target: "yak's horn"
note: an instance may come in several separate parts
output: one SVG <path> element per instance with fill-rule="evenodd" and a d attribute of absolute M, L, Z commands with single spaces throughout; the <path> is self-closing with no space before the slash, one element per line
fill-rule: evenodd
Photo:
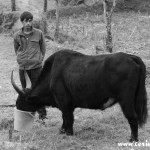
<path fill-rule="evenodd" d="M 14 88 L 18 94 L 23 94 L 21 95 L 25 94 L 24 91 L 19 88 L 14 81 L 13 76 L 13 72 L 12 70 L 11 77 L 11 82 Z"/>

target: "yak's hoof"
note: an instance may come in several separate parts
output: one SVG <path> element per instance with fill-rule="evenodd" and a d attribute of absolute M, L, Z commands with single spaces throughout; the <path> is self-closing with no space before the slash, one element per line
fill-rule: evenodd
<path fill-rule="evenodd" d="M 132 143 L 133 142 L 138 142 L 138 138 L 136 138 L 130 137 L 132 138 L 128 141 Z"/>
<path fill-rule="evenodd" d="M 66 132 L 66 135 L 69 136 L 73 136 L 73 132 Z"/>
<path fill-rule="evenodd" d="M 60 134 L 66 134 L 68 136 L 72 136 L 73 135 L 73 131 L 69 131 L 71 130 L 67 131 L 65 129 L 61 128 L 59 131 Z"/>
<path fill-rule="evenodd" d="M 67 129 L 66 131 L 66 135 L 71 136 L 74 134 L 73 131 L 73 129 Z"/>

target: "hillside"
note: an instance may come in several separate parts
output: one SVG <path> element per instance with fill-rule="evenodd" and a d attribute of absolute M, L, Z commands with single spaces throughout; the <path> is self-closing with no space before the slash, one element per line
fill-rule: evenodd
<path fill-rule="evenodd" d="M 34 15 L 34 19 L 37 20 L 39 19 L 42 13 L 43 9 L 43 0 L 26 0 L 24 1 L 20 0 L 16 0 L 16 12 L 11 12 L 11 1 L 9 0 L 0 0 L 0 32 L 4 29 L 5 33 L 8 29 L 11 29 L 13 25 L 14 26 L 13 29 L 14 31 L 21 27 L 20 21 L 15 21 L 19 18 L 19 14 L 23 11 L 27 10 L 32 12 Z M 102 0 L 95 0 L 95 3 L 92 3 L 92 5 L 81 5 L 72 7 L 66 6 L 68 7 L 60 7 L 60 17 L 62 17 L 73 16 L 78 17 L 82 15 L 99 15 L 103 14 L 103 9 Z M 119 13 L 120 12 L 134 12 L 150 14 L 150 1 L 148 0 L 117 0 L 117 4 L 115 10 L 115 12 Z M 55 17 L 55 0 L 48 0 L 48 4 L 47 19 Z M 6 17 L 5 18 L 5 19 L 2 18 Z M 1 23 L 4 22 L 3 24 Z"/>
<path fill-rule="evenodd" d="M 116 11 L 128 11 L 145 12 L 150 13 L 150 1 L 148 0 L 117 0 L 117 4 Z M 23 0 L 25 1 L 20 0 L 16 0 L 16 5 L 17 11 L 21 11 L 28 10 L 33 11 L 37 10 L 41 12 L 43 9 L 43 0 Z M 102 0 L 96 0 L 94 4 L 92 3 L 94 5 L 83 6 L 88 8 L 87 9 L 87 10 L 93 12 L 99 12 L 102 4 Z M 11 11 L 11 5 L 10 0 L 0 0 L 0 11 L 4 11 L 3 12 L 7 11 Z M 48 10 L 56 9 L 55 8 L 55 0 L 48 0 Z"/>

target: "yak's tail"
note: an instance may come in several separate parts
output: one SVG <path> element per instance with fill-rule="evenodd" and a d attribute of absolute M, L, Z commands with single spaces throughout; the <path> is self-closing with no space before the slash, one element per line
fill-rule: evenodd
<path fill-rule="evenodd" d="M 146 123 L 148 115 L 147 104 L 147 94 L 145 85 L 146 73 L 146 69 L 145 65 L 141 59 L 141 58 L 134 56 L 132 57 L 136 63 L 140 66 L 140 69 L 139 80 L 136 92 L 135 103 L 135 110 L 137 114 L 138 124 L 141 127 Z"/>

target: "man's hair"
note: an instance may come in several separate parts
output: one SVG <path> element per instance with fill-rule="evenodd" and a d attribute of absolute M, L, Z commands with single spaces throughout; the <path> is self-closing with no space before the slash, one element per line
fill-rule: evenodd
<path fill-rule="evenodd" d="M 20 16 L 20 18 L 21 22 L 25 20 L 28 21 L 29 19 L 33 20 L 33 16 L 32 13 L 31 13 L 27 11 L 23 12 Z"/>

